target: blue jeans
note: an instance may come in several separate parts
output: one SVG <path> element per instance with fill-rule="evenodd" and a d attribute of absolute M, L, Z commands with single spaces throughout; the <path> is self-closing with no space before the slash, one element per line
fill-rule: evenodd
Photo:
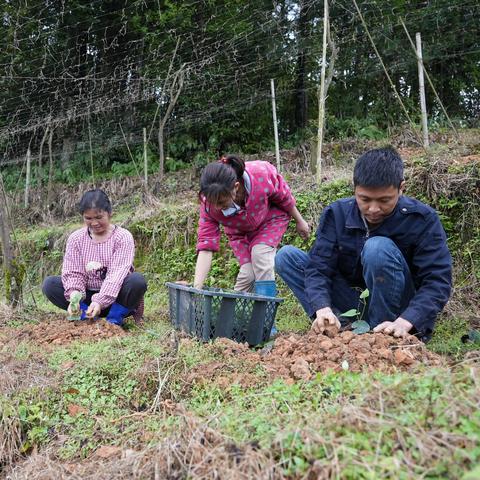
<path fill-rule="evenodd" d="M 385 321 L 394 321 L 406 308 L 415 293 L 414 283 L 408 266 L 402 254 L 393 241 L 386 237 L 376 236 L 367 240 L 361 254 L 364 281 L 369 291 L 369 295 L 363 319 L 369 322 L 372 328 Z M 305 282 L 304 271 L 309 259 L 309 255 L 296 247 L 290 246 L 284 246 L 277 253 L 275 260 L 275 270 L 290 288 L 305 310 L 309 314 L 311 307 L 305 291 Z M 338 274 L 332 279 L 331 298 L 331 308 L 337 316 L 351 309 L 358 309 L 361 313 L 362 309 L 360 298 L 361 289 L 350 286 L 343 276 Z"/>

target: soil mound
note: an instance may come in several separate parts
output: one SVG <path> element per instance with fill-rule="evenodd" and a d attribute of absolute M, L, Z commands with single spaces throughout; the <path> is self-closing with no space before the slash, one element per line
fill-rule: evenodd
<path fill-rule="evenodd" d="M 349 330 L 338 334 L 326 331 L 327 335 L 310 332 L 305 335 L 291 335 L 278 338 L 271 352 L 261 356 L 266 370 L 277 376 L 308 380 L 317 372 L 349 370 L 355 372 L 366 371 L 390 371 L 394 369 L 408 370 L 420 364 L 437 365 L 441 363 L 440 357 L 428 351 L 423 343 L 413 336 L 409 336 L 404 339 L 398 339 L 382 333 L 370 333 L 362 335 L 356 335 Z"/>
<path fill-rule="evenodd" d="M 237 365 L 242 365 L 241 370 L 246 371 L 250 367 L 261 364 L 271 379 L 279 377 L 289 381 L 302 380 L 309 380 L 318 372 L 323 373 L 330 371 L 338 372 L 344 370 L 355 372 L 365 371 L 378 371 L 409 370 L 421 364 L 433 366 L 442 364 L 442 358 L 427 350 L 426 346 L 414 336 L 399 339 L 382 333 L 369 333 L 362 335 L 356 335 L 350 331 L 341 332 L 329 330 L 320 335 L 311 331 L 306 334 L 287 334 L 278 336 L 272 346 L 266 347 L 259 351 L 253 351 L 245 344 L 239 344 L 228 339 L 217 339 L 212 346 L 220 356 L 234 360 Z M 201 365 L 189 374 L 189 381 L 203 381 L 214 380 L 224 384 L 226 375 L 234 382 L 247 386 L 251 383 L 239 371 L 227 373 L 221 366 L 230 363 L 219 360 L 208 365 Z"/>
<path fill-rule="evenodd" d="M 56 346 L 68 345 L 74 341 L 82 340 L 86 340 L 90 341 L 125 335 L 125 331 L 120 327 L 112 324 L 104 320 L 95 321 L 91 320 L 77 321 L 68 321 L 62 316 L 39 323 L 40 324 L 26 325 L 15 329 L 11 329 L 8 336 L 10 340 L 16 342 L 27 341 L 46 348 L 50 349 Z"/>

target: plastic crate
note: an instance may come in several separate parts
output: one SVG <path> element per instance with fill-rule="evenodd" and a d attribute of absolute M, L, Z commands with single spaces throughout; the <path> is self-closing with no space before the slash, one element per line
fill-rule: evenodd
<path fill-rule="evenodd" d="M 273 326 L 278 305 L 284 300 L 280 298 L 268 297 L 242 292 L 230 292 L 215 288 L 196 289 L 190 286 L 168 282 L 170 316 L 171 322 L 175 327 L 206 341 L 219 337 L 224 337 L 253 346 L 268 340 Z"/>

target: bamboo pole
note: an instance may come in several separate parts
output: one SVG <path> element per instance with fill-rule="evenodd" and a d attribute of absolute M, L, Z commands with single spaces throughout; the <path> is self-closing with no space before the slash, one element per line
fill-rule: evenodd
<path fill-rule="evenodd" d="M 28 147 L 26 157 L 26 178 L 25 183 L 24 204 L 24 208 L 26 209 L 28 208 L 29 200 L 29 193 L 31 178 L 31 152 L 30 147 Z"/>
<path fill-rule="evenodd" d="M 280 157 L 279 140 L 278 129 L 277 116 L 276 107 L 275 88 L 274 79 L 271 79 L 271 90 L 272 108 L 273 124 L 274 128 L 275 148 L 275 152 L 277 169 L 280 173 L 281 163 Z"/>
<path fill-rule="evenodd" d="M 421 36 L 420 32 L 416 32 L 416 44 L 417 56 L 418 70 L 419 84 L 420 102 L 422 118 L 423 143 L 425 148 L 429 148 L 429 137 L 428 130 L 427 113 L 426 104 L 425 87 L 423 69 L 423 60 L 422 51 Z"/>
<path fill-rule="evenodd" d="M 321 78 L 321 82 L 318 94 L 318 101 L 319 107 L 318 120 L 317 141 L 316 164 L 316 183 L 320 185 L 322 177 L 322 150 L 323 136 L 325 112 L 325 83 L 326 63 L 327 41 L 328 15 L 328 0 L 324 0 L 324 9 L 323 42 L 322 59 Z"/>
<path fill-rule="evenodd" d="M 143 128 L 143 146 L 144 166 L 144 180 L 145 186 L 147 189 L 148 185 L 148 165 L 147 144 L 147 133 L 146 128 Z"/>

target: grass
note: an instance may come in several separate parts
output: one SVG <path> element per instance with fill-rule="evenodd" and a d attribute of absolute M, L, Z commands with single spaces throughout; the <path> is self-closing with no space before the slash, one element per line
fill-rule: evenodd
<path fill-rule="evenodd" d="M 148 325 L 148 331 L 133 329 L 130 336 L 91 343 L 75 343 L 43 355 L 56 380 L 51 386 L 28 388 L 1 399 L 8 406 L 10 424 L 15 419 L 19 420 L 22 441 L 16 448 L 27 453 L 34 445 L 54 451 L 58 461 L 87 458 L 102 445 L 112 445 L 141 451 L 175 437 L 185 421 L 211 429 L 224 443 L 239 446 L 252 445 L 267 458 L 272 454 L 280 478 L 299 478 L 316 469 L 325 472 L 325 478 L 332 478 L 363 479 L 458 478 L 480 461 L 480 415 L 478 391 L 478 372 L 474 365 L 466 363 L 453 368 L 420 369 L 412 373 L 374 374 L 344 372 L 340 374 L 318 375 L 313 381 L 288 384 L 283 381 L 266 382 L 261 369 L 249 372 L 258 376 L 258 383 L 246 388 L 234 383 L 226 386 L 208 382 L 185 385 L 185 378 L 190 370 L 215 359 L 215 351 L 194 340 L 180 341 L 177 351 L 171 344 L 168 325 L 160 321 Z M 15 355 L 25 360 L 29 353 L 21 343 Z M 157 396 L 162 378 L 166 380 L 158 401 Z M 71 410 L 72 405 L 80 407 L 80 413 Z"/>
<path fill-rule="evenodd" d="M 318 375 L 310 382 L 269 381 L 261 366 L 249 367 L 234 358 L 224 367 L 228 381 L 193 382 L 189 376 L 193 369 L 200 373 L 217 360 L 215 350 L 195 340 L 180 339 L 171 332 L 166 309 L 168 301 L 164 281 L 193 278 L 196 216 L 194 203 L 189 199 L 183 204 L 158 204 L 153 212 L 124 205 L 115 218 L 133 231 L 137 241 L 136 265 L 146 274 L 149 285 L 146 300 L 147 324 L 141 328 L 129 324 L 127 336 L 92 342 L 78 342 L 46 352 L 22 340 L 13 349 L 0 346 L 0 385 L 13 385 L 0 393 L 0 470 L 17 462 L 19 478 L 68 478 L 64 465 L 76 464 L 80 478 L 199 478 L 320 478 L 371 479 L 460 478 L 480 463 L 480 424 L 477 363 L 462 359 L 465 353 L 479 346 L 461 341 L 470 328 L 466 317 L 472 314 L 471 307 L 459 308 L 463 301 L 459 296 L 450 311 L 441 317 L 428 349 L 450 357 L 457 363 L 453 366 L 405 373 L 382 374 L 350 373 Z M 29 265 L 27 305 L 22 314 L 8 319 L 8 327 L 19 328 L 42 320 L 51 309 L 39 291 L 40 278 L 48 274 L 59 274 L 64 242 L 68 232 L 78 225 L 75 218 L 62 226 L 32 227 L 17 232 L 25 262 Z M 462 244 L 456 232 L 461 202 L 447 195 L 436 199 L 453 242 L 460 267 L 477 276 L 478 241 L 474 235 Z M 319 190 L 299 186 L 298 207 L 314 223 L 322 206 L 350 193 L 350 183 L 342 179 L 325 185 Z M 305 331 L 310 326 L 307 317 L 284 285 L 278 285 L 284 299 L 276 318 L 279 331 Z M 224 240 L 211 268 L 210 284 L 229 288 L 239 269 Z M 93 456 L 100 446 L 118 446 L 124 456 L 100 461 Z M 290 228 L 284 240 L 305 249 L 310 245 L 301 243 Z M 235 374 L 249 373 L 248 386 L 238 384 Z M 431 151 L 439 155 L 449 155 L 447 147 Z"/>

